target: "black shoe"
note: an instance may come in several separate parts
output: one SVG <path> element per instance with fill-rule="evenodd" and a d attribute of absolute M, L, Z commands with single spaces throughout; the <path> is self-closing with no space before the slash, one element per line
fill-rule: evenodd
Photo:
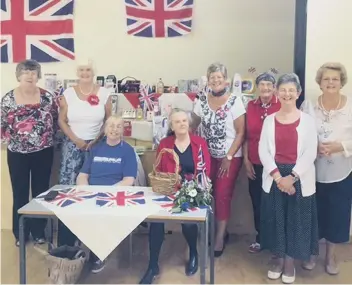
<path fill-rule="evenodd" d="M 196 253 L 194 254 L 190 254 L 190 258 L 186 265 L 185 269 L 185 273 L 187 276 L 191 276 L 195 274 L 198 270 L 198 254 Z"/>
<path fill-rule="evenodd" d="M 156 268 L 148 268 L 146 272 L 140 281 L 139 284 L 152 284 L 152 283 L 155 278 L 155 277 L 159 275 L 159 267 L 154 267 Z"/>
<path fill-rule="evenodd" d="M 223 253 L 227 243 L 228 243 L 229 239 L 229 233 L 227 232 L 224 237 L 223 245 L 223 249 L 220 251 L 214 251 L 214 257 L 220 257 Z"/>

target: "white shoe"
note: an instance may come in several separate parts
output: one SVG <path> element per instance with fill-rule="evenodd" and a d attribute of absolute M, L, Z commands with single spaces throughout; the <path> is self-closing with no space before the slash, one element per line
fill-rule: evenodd
<path fill-rule="evenodd" d="M 281 279 L 282 277 L 282 282 L 285 284 L 290 284 L 294 283 L 295 279 L 295 268 L 294 270 L 294 275 L 292 276 L 287 276 L 283 274 L 282 273 Z"/>
<path fill-rule="evenodd" d="M 282 272 L 276 272 L 269 270 L 267 276 L 268 278 L 272 280 L 276 280 L 280 278 L 282 274 Z"/>

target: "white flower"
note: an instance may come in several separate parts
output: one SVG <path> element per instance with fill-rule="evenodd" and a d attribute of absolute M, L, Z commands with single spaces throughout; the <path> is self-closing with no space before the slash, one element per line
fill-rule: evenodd
<path fill-rule="evenodd" d="M 195 201 L 194 200 L 192 197 L 190 200 L 191 203 Z"/>
<path fill-rule="evenodd" d="M 175 197 L 178 197 L 180 193 L 178 190 L 175 195 Z"/>
<path fill-rule="evenodd" d="M 196 197 L 197 195 L 197 191 L 194 189 L 193 189 L 189 192 L 189 196 L 192 197 Z"/>

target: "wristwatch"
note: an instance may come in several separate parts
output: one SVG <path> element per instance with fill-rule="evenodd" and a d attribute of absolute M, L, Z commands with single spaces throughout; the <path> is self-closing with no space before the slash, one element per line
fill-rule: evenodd
<path fill-rule="evenodd" d="M 227 159 L 231 161 L 233 158 L 233 156 L 229 155 L 227 155 Z"/>
<path fill-rule="evenodd" d="M 289 174 L 293 177 L 294 183 L 298 181 L 300 179 L 292 173 Z"/>

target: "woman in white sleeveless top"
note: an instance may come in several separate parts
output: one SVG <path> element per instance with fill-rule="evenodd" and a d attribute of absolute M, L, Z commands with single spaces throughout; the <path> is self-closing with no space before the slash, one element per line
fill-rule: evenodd
<path fill-rule="evenodd" d="M 344 243 L 349 241 L 351 217 L 352 191 L 352 98 L 341 94 L 341 90 L 347 82 L 347 76 L 345 67 L 339 63 L 326 63 L 317 71 L 316 81 L 319 85 L 323 93 L 313 102 L 305 101 L 300 108 L 315 117 L 319 141 L 318 156 L 316 160 L 316 174 L 317 184 L 316 188 L 317 196 L 318 222 L 320 237 L 326 239 L 326 248 L 325 269 L 328 274 L 333 275 L 338 274 L 338 268 L 335 256 L 335 250 L 336 244 Z M 308 265 L 307 269 L 312 269 L 315 264 L 315 257 Z"/>
<path fill-rule="evenodd" d="M 111 112 L 111 101 L 109 98 L 109 93 L 107 89 L 94 83 L 94 71 L 92 62 L 88 61 L 79 65 L 77 69 L 77 75 L 79 80 L 77 86 L 68 88 L 64 91 L 63 95 L 60 99 L 60 107 L 59 124 L 65 136 L 62 149 L 62 154 L 59 181 L 60 184 L 69 185 L 75 184 L 76 178 L 83 164 L 86 152 L 94 142 L 100 139 L 102 135 L 102 127 L 106 117 L 110 116 Z"/>
<path fill-rule="evenodd" d="M 67 88 L 59 100 L 60 104 L 59 123 L 61 129 L 65 135 L 62 146 L 61 161 L 59 177 L 59 184 L 68 185 L 75 185 L 77 177 L 81 169 L 87 152 L 90 147 L 103 136 L 103 127 L 105 119 L 111 115 L 111 100 L 107 89 L 94 83 L 94 70 L 92 61 L 87 61 L 79 64 L 77 68 L 78 84 L 74 87 Z M 58 245 L 68 245 L 73 246 L 76 240 L 75 236 L 63 223 L 59 222 Z"/>

